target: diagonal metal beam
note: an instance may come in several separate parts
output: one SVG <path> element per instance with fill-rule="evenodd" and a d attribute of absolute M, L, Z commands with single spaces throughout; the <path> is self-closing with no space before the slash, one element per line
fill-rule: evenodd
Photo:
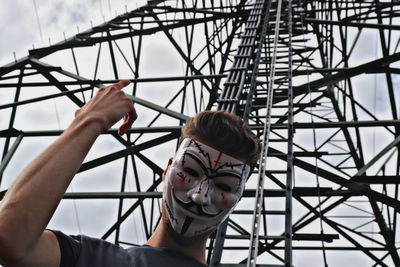
<path fill-rule="evenodd" d="M 294 164 L 299 167 L 312 173 L 316 173 L 317 172 L 319 176 L 324 178 L 339 185 L 343 186 L 351 190 L 356 193 L 361 194 L 376 200 L 394 208 L 396 212 L 400 212 L 400 201 L 389 197 L 383 194 L 377 192 L 362 184 L 346 179 L 327 170 L 319 167 L 314 166 L 314 165 L 294 157 Z M 269 149 L 269 153 L 276 153 L 276 157 L 286 161 L 286 156 L 278 150 L 271 147 Z M 397 139 L 398 143 L 400 140 L 400 135 Z M 362 169 L 366 168 L 364 166 Z M 280 153 L 281 155 L 277 154 Z"/>
<path fill-rule="evenodd" d="M 177 119 L 181 121 L 182 122 L 186 122 L 189 118 L 190 117 L 183 114 L 177 112 L 166 108 L 155 104 L 152 102 L 139 98 L 138 97 L 129 95 L 133 102 L 159 112 L 161 113 Z"/>
<path fill-rule="evenodd" d="M 382 68 L 387 66 L 395 62 L 400 60 L 400 51 L 399 53 L 395 53 L 391 55 L 375 60 L 369 62 L 355 67 L 349 68 L 346 70 L 339 71 L 335 74 L 330 75 L 320 79 L 306 83 L 302 85 L 294 87 L 294 92 L 295 96 L 297 96 L 308 92 L 309 89 L 312 92 L 316 91 L 319 89 L 327 86 L 332 85 L 341 81 L 361 74 L 366 73 L 375 68 Z"/>
<path fill-rule="evenodd" d="M 400 136 L 393 141 L 389 144 L 383 149 L 372 159 L 356 173 L 354 177 L 358 176 L 359 175 L 364 175 L 369 168 L 381 158 L 385 154 L 400 143 Z M 313 222 L 315 219 L 320 218 L 320 214 L 318 213 L 319 214 L 315 214 L 311 217 L 304 221 L 305 222 L 300 223 L 301 220 L 300 220 L 294 224 L 294 231 L 297 231 Z M 322 215 L 324 214 L 338 206 L 346 200 L 352 196 L 353 195 L 348 195 L 333 203 L 328 206 L 321 211 L 322 218 L 326 218 Z M 310 210 L 310 212 L 314 212 L 312 211 L 317 209 L 313 207 Z M 297 197 L 298 201 L 302 202 L 303 200 Z M 320 176 L 319 170 L 316 170 Z M 315 171 L 315 166 L 313 168 Z M 316 172 L 310 171 L 314 173 Z"/>
<path fill-rule="evenodd" d="M 87 162 L 83 163 L 80 168 L 78 172 L 82 172 L 116 160 L 132 154 L 135 154 L 140 151 L 166 142 L 177 138 L 180 136 L 180 132 L 171 132 L 171 133 L 134 146 L 132 147 L 127 147 L 127 148 L 107 155 Z"/>
<path fill-rule="evenodd" d="M 60 83 L 60 81 L 53 76 L 47 68 L 49 65 L 39 61 L 35 59 L 31 59 L 29 63 L 39 71 L 51 84 L 57 87 L 60 91 L 65 92 L 69 92 L 69 91 L 64 85 Z M 67 97 L 79 107 L 81 107 L 85 104 L 79 98 L 72 94 L 67 94 Z"/>
<path fill-rule="evenodd" d="M 177 43 L 168 30 L 163 28 L 163 31 L 166 36 L 170 41 L 176 50 L 181 56 L 185 61 L 192 71 L 197 75 L 203 75 L 194 65 L 192 60 L 183 52 L 179 44 Z M 151 10 L 149 11 L 152 15 L 155 21 L 161 26 L 163 25 L 157 15 L 157 14 Z M 200 80 L 202 85 L 209 91 L 211 91 L 211 88 L 202 80 Z"/>

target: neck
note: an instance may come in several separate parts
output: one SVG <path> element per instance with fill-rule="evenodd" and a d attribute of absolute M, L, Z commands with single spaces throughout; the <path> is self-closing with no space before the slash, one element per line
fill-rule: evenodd
<path fill-rule="evenodd" d="M 157 247 L 165 247 L 182 253 L 193 258 L 202 263 L 206 265 L 205 256 L 206 243 L 209 236 L 204 236 L 193 238 L 187 238 L 181 236 L 173 230 L 169 222 L 162 217 L 159 224 L 156 229 L 152 235 L 146 243 L 146 245 Z"/>

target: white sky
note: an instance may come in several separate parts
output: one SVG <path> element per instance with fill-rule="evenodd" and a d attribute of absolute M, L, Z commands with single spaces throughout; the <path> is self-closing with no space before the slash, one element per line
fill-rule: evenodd
<path fill-rule="evenodd" d="M 124 13 L 126 9 L 132 10 L 148 1 L 106 0 L 81 1 L 43 0 L 36 0 L 42 34 L 41 38 L 35 12 L 33 0 L 2 1 L 0 13 L 0 66 L 14 61 L 13 51 L 17 58 L 25 57 L 34 44 L 35 48 L 49 45 L 49 37 L 52 44 L 64 39 L 63 31 L 67 38 L 74 35 L 79 31 L 87 30 L 91 24 L 98 25 L 113 18 L 117 14 Z M 82 233 L 97 236 L 107 228 L 113 224 L 116 217 L 115 210 L 115 201 L 85 201 L 68 201 L 63 202 L 49 225 L 50 228 L 62 229 L 67 233 Z M 16 121 L 16 128 L 29 130 L 40 129 L 64 129 L 72 119 L 73 113 L 77 108 L 68 101 L 58 98 L 51 102 L 39 103 L 27 108 L 22 107 L 18 113 L 24 119 Z M 119 191 L 118 180 L 109 179 L 121 170 L 120 162 L 109 164 L 105 167 L 82 175 L 85 179 L 76 179 L 69 191 Z M 1 189 L 8 188 L 15 176 L 41 151 L 55 138 L 44 138 L 33 140 L 24 140 L 15 155 L 17 160 L 11 162 L 4 178 Z M 123 148 L 101 136 L 86 159 L 91 159 Z M 92 219 L 99 216 L 99 210 L 111 215 L 102 217 L 100 225 L 93 227 Z M 8 112 L 4 111 L 0 115 L 0 122 L 2 130 L 6 127 Z M 0 93 L 1 103 L 10 103 L 10 95 L 5 91 Z M 50 89 L 41 88 L 40 92 L 36 91 L 34 95 L 38 96 L 57 92 Z M 138 232 L 135 242 L 140 243 L 144 241 L 143 233 Z M 30 90 L 24 90 L 22 98 L 32 97 Z M 62 56 L 61 58 L 56 56 L 56 60 L 71 60 Z M 146 116 L 141 112 L 140 120 L 144 120 Z M 141 220 L 132 220 L 133 226 Z M 133 185 L 127 185 L 133 190 Z M 77 206 L 78 212 L 74 211 Z"/>
<path fill-rule="evenodd" d="M 124 13 L 126 4 L 128 11 L 148 1 L 108 0 L 36 0 L 43 38 L 41 38 L 34 8 L 34 0 L 1 0 L 0 19 L 0 66 L 13 61 L 13 52 L 17 52 L 15 57 L 20 58 L 26 55 L 28 50 L 32 48 L 32 44 L 37 48 L 43 45 L 48 46 L 50 36 L 52 45 L 63 39 L 63 32 L 69 37 L 77 33 L 77 27 L 82 31 L 88 29 L 92 21 L 94 26 L 112 18 L 117 14 Z M 49 227 L 57 228 L 61 227 L 68 233 L 83 233 L 96 236 L 113 223 L 116 216 L 104 216 L 101 223 L 95 227 L 91 227 L 91 221 L 98 216 L 98 209 L 105 214 L 111 214 L 116 211 L 109 206 L 110 201 L 96 201 L 94 206 L 93 201 L 80 201 L 75 203 L 71 201 L 64 201 L 61 208 L 65 213 L 56 214 Z M 354 83 L 358 89 L 354 92 L 360 100 L 370 107 L 376 104 L 376 108 L 381 117 L 387 119 L 388 111 L 387 99 L 384 98 L 385 94 L 379 94 L 379 85 L 385 82 L 382 75 L 372 76 L 363 75 L 355 79 Z M 81 179 L 77 180 L 75 187 L 85 190 L 95 190 L 118 191 L 118 183 L 107 184 L 108 188 L 104 188 L 106 184 L 96 179 L 99 172 L 104 172 L 108 175 L 121 170 L 120 162 L 107 165 L 102 169 L 83 174 Z M 159 52 L 160 54 L 149 56 L 143 65 L 148 64 L 146 69 L 154 71 L 144 74 L 154 74 L 160 76 L 168 70 L 176 72 L 175 68 L 170 68 L 157 64 L 159 58 L 164 56 L 169 61 L 173 61 L 175 57 L 171 54 Z M 369 49 L 358 49 L 359 55 L 355 56 L 357 63 L 365 62 L 375 58 L 377 41 L 375 32 L 361 36 L 369 41 Z M 27 112 L 31 119 L 29 126 L 33 128 L 38 127 L 38 122 L 33 118 L 48 116 L 48 120 L 55 120 L 54 114 L 45 114 L 47 109 L 38 107 L 34 114 Z M 344 253 L 342 258 L 329 258 L 342 264 L 332 266 L 353 266 L 359 259 L 349 258 Z M 371 151 L 368 155 L 373 155 L 372 151 L 377 151 L 388 143 L 388 139 L 372 137 L 368 140 L 374 139 L 377 147 L 365 146 Z M 49 141 L 44 142 L 34 142 L 26 144 L 33 156 L 47 145 Z M 93 149 L 98 153 L 102 154 L 117 148 L 114 144 L 105 142 L 106 146 L 98 146 Z M 24 155 L 19 155 L 19 163 L 13 163 L 14 170 L 19 170 L 32 159 Z M 303 140 L 305 145 L 311 145 L 311 138 L 308 132 L 303 135 L 299 130 L 296 139 Z M 298 266 L 309 264 L 313 254 L 307 255 L 306 252 L 304 258 L 297 258 Z M 71 114 L 61 114 L 61 127 L 67 125 Z M 79 206 L 80 225 L 77 223 L 74 209 L 75 205 Z M 143 242 L 143 233 L 136 233 L 137 239 L 131 242 Z M 157 42 L 150 42 L 148 47 L 159 51 Z M 400 92 L 398 75 L 394 80 L 396 92 Z M 136 220 L 132 219 L 133 229 L 139 228 L 140 219 Z M 151 94 L 161 102 L 162 95 L 158 95 L 156 92 Z M 378 88 L 378 95 L 371 87 L 374 82 Z M 146 115 L 144 111 L 140 120 L 146 121 Z M 279 222 L 275 224 L 278 228 L 283 225 Z M 359 262 L 361 267 L 364 262 L 360 258 Z M 56 102 L 60 107 L 64 104 Z M 315 183 L 310 178 L 310 184 Z M 139 125 L 146 123 L 139 121 Z M 178 61 L 173 65 L 179 65 Z M 345 265 L 350 261 L 351 265 Z M 368 43 L 364 41 L 359 44 Z M 167 152 L 163 156 L 167 157 Z M 125 228 L 125 232 L 130 230 Z M 299 177 L 303 178 L 299 173 Z"/>
<path fill-rule="evenodd" d="M 110 0 L 67 0 L 69 1 L 57 0 L 1 0 L 0 19 L 0 66 L 15 60 L 12 52 L 16 52 L 17 59 L 26 55 L 29 48 L 32 49 L 32 44 L 36 48 L 49 45 L 49 37 L 52 44 L 57 42 L 63 40 L 63 32 L 69 37 L 75 35 L 78 31 L 77 26 L 82 31 L 90 28 L 91 22 L 95 25 L 101 24 L 104 20 L 110 20 L 117 14 L 125 13 L 125 6 L 131 10 L 146 3 L 146 1 Z M 34 7 L 34 1 L 36 1 L 36 4 L 43 37 L 43 44 Z"/>

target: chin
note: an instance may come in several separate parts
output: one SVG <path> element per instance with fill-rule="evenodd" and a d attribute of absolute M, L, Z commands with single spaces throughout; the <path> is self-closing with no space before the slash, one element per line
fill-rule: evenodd
<path fill-rule="evenodd" d="M 175 231 L 172 226 L 168 217 L 167 212 L 164 205 L 162 205 L 162 213 L 160 223 L 163 223 L 168 234 L 174 241 L 176 243 L 179 245 L 184 246 L 189 246 L 195 244 L 197 244 L 199 240 L 206 240 L 215 230 L 216 229 L 212 229 L 209 231 L 196 236 L 192 236 L 190 237 L 182 235 Z"/>

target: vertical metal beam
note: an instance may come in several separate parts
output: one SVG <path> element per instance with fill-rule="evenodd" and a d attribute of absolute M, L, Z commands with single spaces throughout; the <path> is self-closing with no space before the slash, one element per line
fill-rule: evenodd
<path fill-rule="evenodd" d="M 120 192 L 124 192 L 125 191 L 127 172 L 127 168 L 128 158 L 127 155 L 124 159 L 123 171 L 122 175 L 121 188 Z M 118 213 L 117 218 L 119 219 L 121 218 L 124 200 L 124 199 L 121 198 L 119 201 L 118 208 Z M 120 235 L 120 226 L 118 226 L 116 230 L 115 239 L 115 244 L 119 245 Z"/>
<path fill-rule="evenodd" d="M 219 265 L 221 260 L 223 248 L 224 246 L 225 236 L 228 224 L 229 218 L 227 218 L 218 228 L 216 235 L 214 246 L 214 249 L 211 258 L 210 267 L 214 267 Z"/>
<path fill-rule="evenodd" d="M 293 98 L 292 75 L 292 61 L 293 63 L 292 54 L 292 0 L 288 0 L 287 4 L 288 28 L 288 46 L 289 50 L 288 61 L 288 126 L 287 157 L 287 164 L 286 185 L 286 189 L 285 212 L 286 210 L 285 219 L 285 267 L 292 267 L 292 237 L 293 233 L 292 224 L 292 191 L 294 171 L 293 158 L 293 136 L 294 132 L 293 121 Z"/>
<path fill-rule="evenodd" d="M 112 65 L 113 66 L 114 78 L 118 80 L 119 78 L 117 67 L 114 51 L 112 44 L 112 41 L 110 31 L 108 30 L 107 32 L 108 42 L 110 54 Z"/>
<path fill-rule="evenodd" d="M 2 177 L 4 172 L 6 168 L 13 156 L 16 151 L 22 140 L 23 136 L 24 135 L 20 134 L 15 141 L 11 147 L 3 158 L 0 165 L 0 178 Z"/>
<path fill-rule="evenodd" d="M 0 186 L 1 184 L 4 170 L 8 164 L 8 161 L 12 158 L 6 159 L 7 156 L 10 155 L 8 149 L 9 149 L 10 141 L 11 137 L 7 137 L 5 141 L 2 157 L 2 161 L 0 175 Z M 18 76 L 18 82 L 16 88 L 14 99 L 14 103 L 18 102 L 20 94 L 22 81 L 23 81 L 25 67 L 22 67 Z M 12 130 L 14 123 L 17 110 L 17 106 L 13 106 L 11 112 L 8 128 Z M 4 162 L 4 167 L 3 165 Z"/>

